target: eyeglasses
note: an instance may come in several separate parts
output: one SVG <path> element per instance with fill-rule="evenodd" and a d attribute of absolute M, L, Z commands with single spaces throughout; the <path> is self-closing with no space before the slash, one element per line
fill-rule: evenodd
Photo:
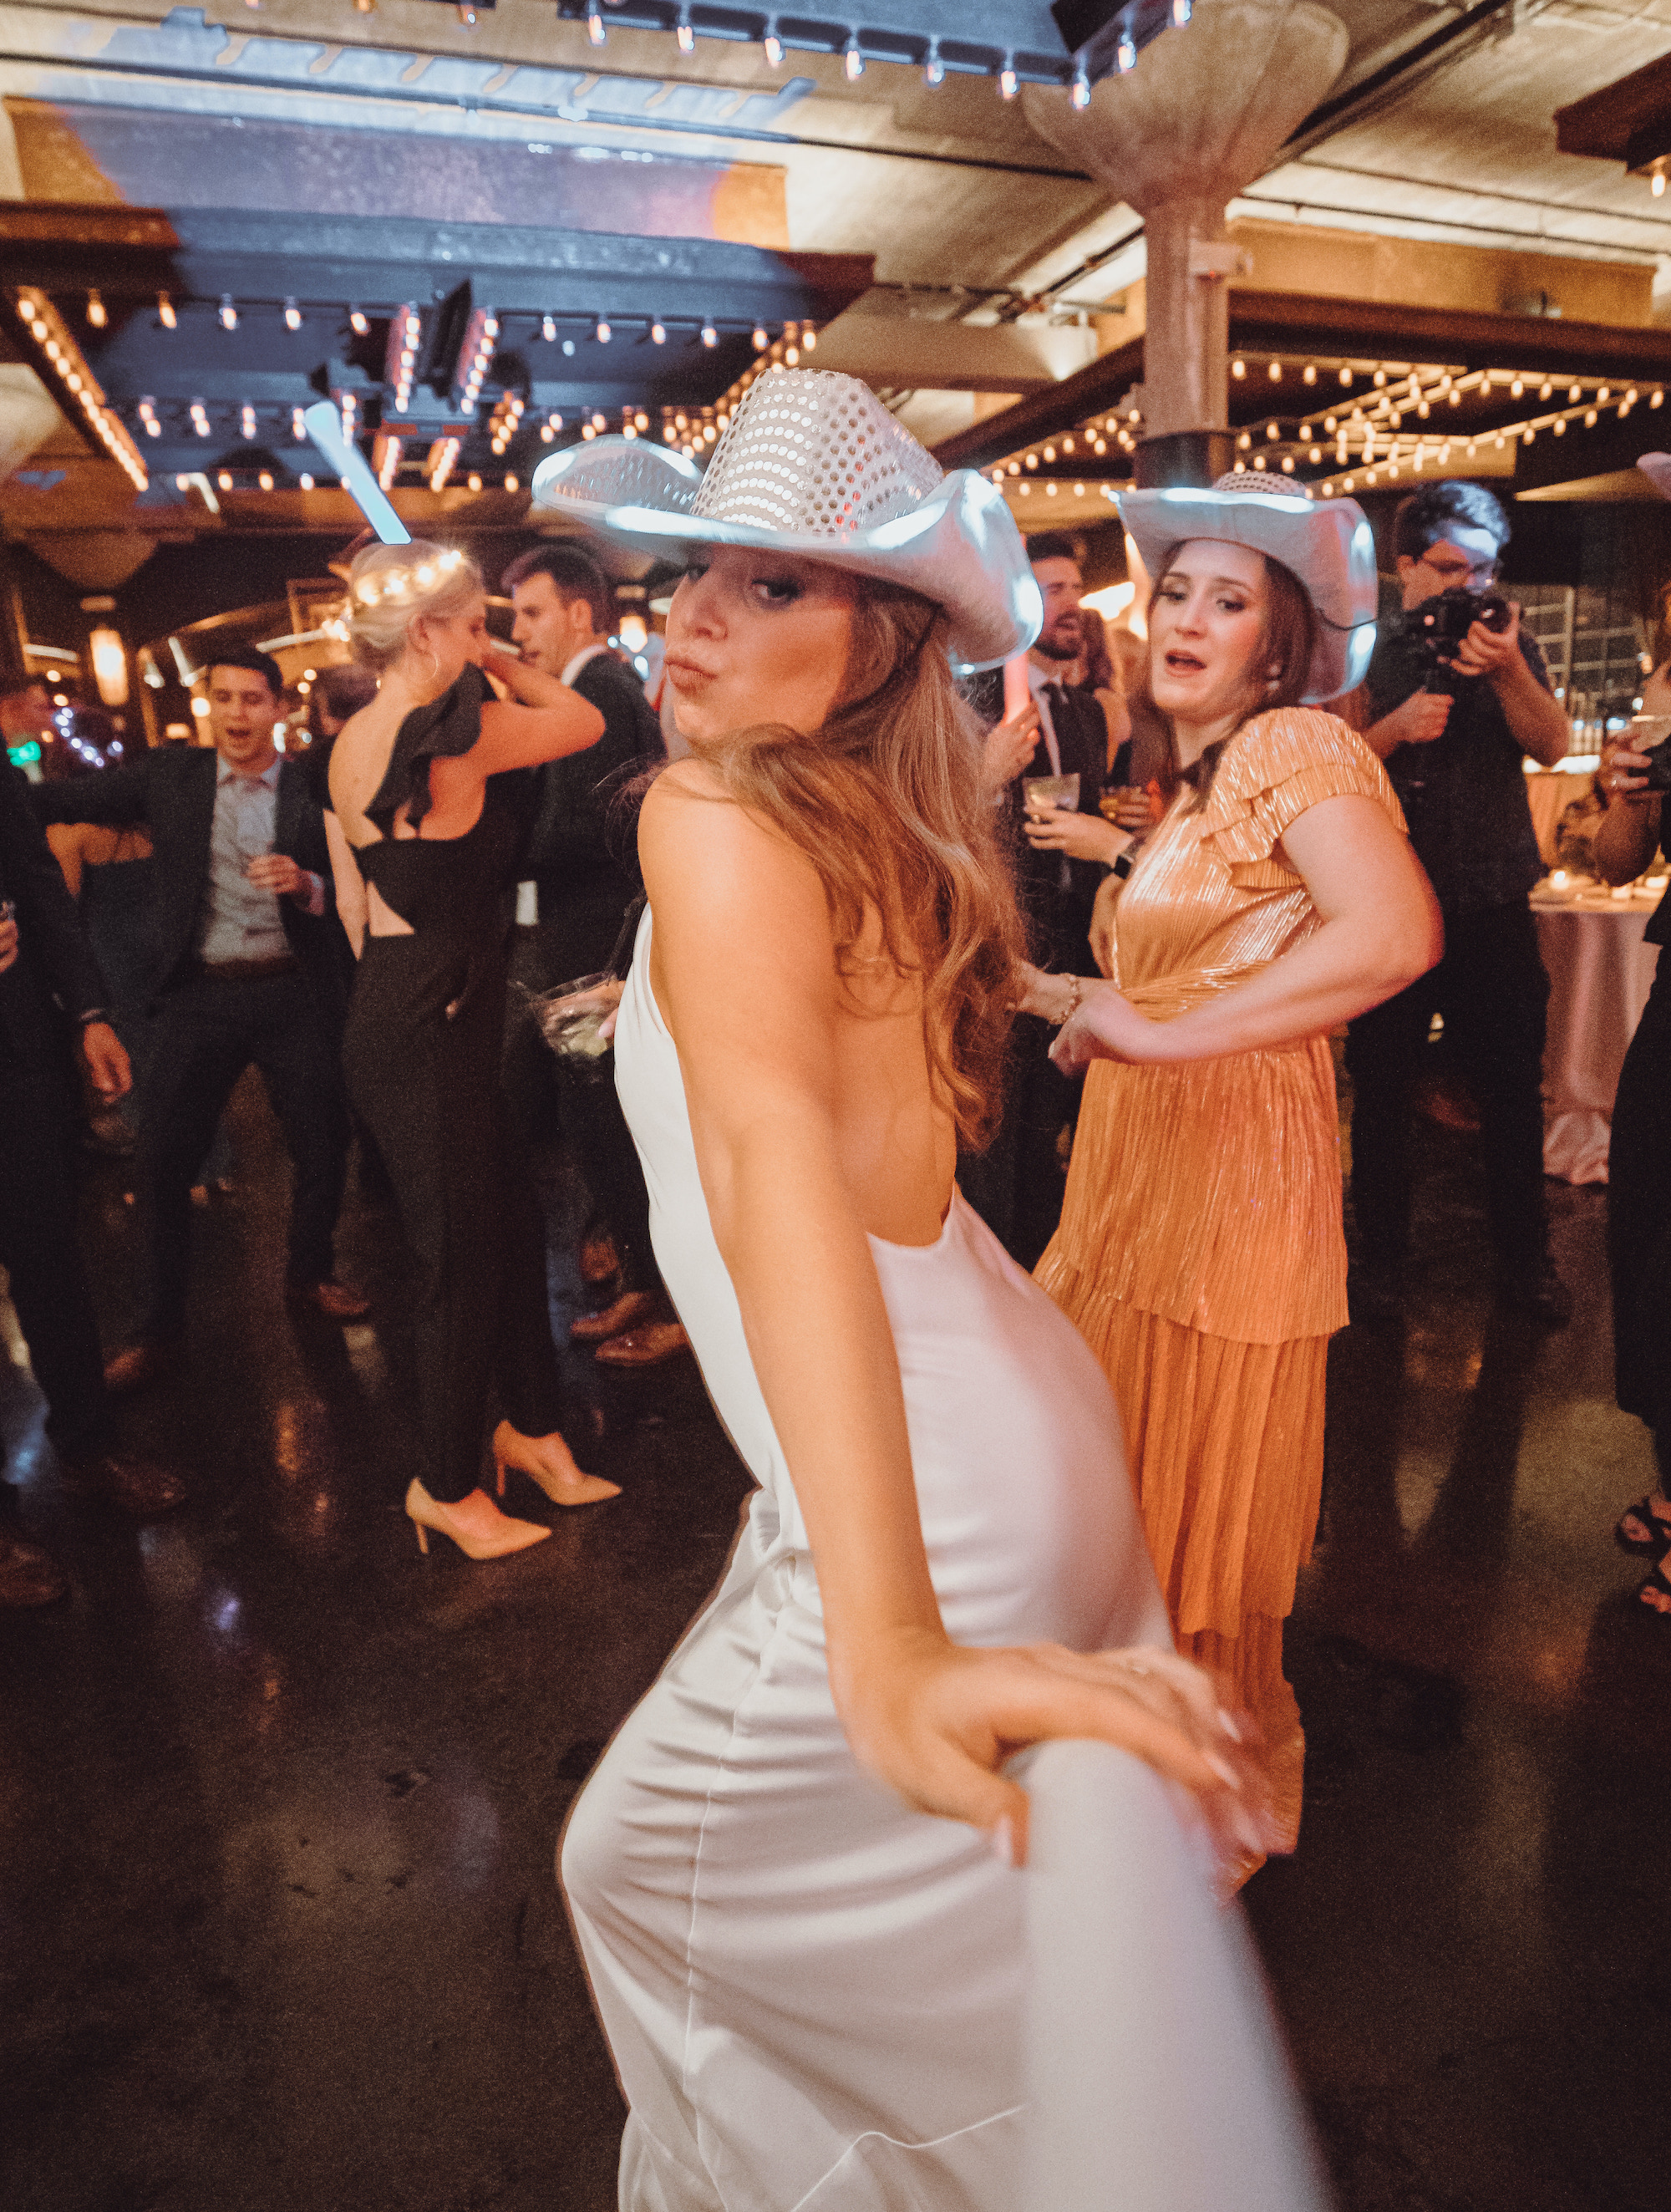
<path fill-rule="evenodd" d="M 1465 583 L 1476 586 L 1488 584 L 1497 579 L 1501 563 L 1495 558 L 1480 563 L 1471 563 L 1460 555 L 1452 559 L 1435 559 L 1433 548 L 1430 548 L 1420 558 L 1448 586 Z"/>

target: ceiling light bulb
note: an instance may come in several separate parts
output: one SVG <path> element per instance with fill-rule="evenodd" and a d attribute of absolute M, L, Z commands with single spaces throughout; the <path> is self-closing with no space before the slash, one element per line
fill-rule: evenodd
<path fill-rule="evenodd" d="M 1082 112 L 1089 106 L 1091 98 L 1091 86 L 1082 64 L 1076 70 L 1070 88 L 1070 101 L 1074 110 Z"/>
<path fill-rule="evenodd" d="M 767 349 L 769 341 L 763 325 L 757 325 L 752 334 L 752 343 L 757 352 L 763 352 Z"/>
<path fill-rule="evenodd" d="M 1192 0 L 1172 0 L 1172 20 L 1175 26 L 1183 27 L 1190 21 L 1192 15 Z"/>
<path fill-rule="evenodd" d="M 1269 380 L 1273 382 L 1280 382 L 1282 376 L 1282 368 L 1279 362 L 1273 361 L 1269 364 L 1268 372 Z"/>
<path fill-rule="evenodd" d="M 160 320 L 163 328 L 172 331 L 177 327 L 177 314 L 167 293 L 161 293 L 158 298 L 158 310 Z"/>
<path fill-rule="evenodd" d="M 263 491 L 270 492 L 274 488 L 274 479 L 270 472 L 263 471 L 258 477 L 259 487 Z"/>
<path fill-rule="evenodd" d="M 665 343 L 666 336 L 665 325 L 659 319 L 652 323 L 649 334 L 653 343 L 659 345 Z"/>
<path fill-rule="evenodd" d="M 690 9 L 687 4 L 681 7 L 676 33 L 677 43 L 681 54 L 690 55 L 694 52 L 695 35 L 690 19 Z"/>
<path fill-rule="evenodd" d="M 356 305 L 350 307 L 349 319 L 350 327 L 356 335 L 365 336 L 368 329 L 368 319 L 362 310 Z"/>
<path fill-rule="evenodd" d="M 1018 93 L 1018 79 L 1012 56 L 1007 56 L 999 76 L 1000 95 L 1006 101 L 1013 100 Z"/>
<path fill-rule="evenodd" d="M 775 21 L 769 21 L 763 41 L 763 50 L 767 64 L 775 69 L 781 64 L 784 56 L 784 46 L 776 29 Z"/>
<path fill-rule="evenodd" d="M 1137 56 L 1135 46 L 1128 33 L 1122 34 L 1116 51 L 1117 65 L 1121 73 L 1127 73 L 1134 67 Z"/>
<path fill-rule="evenodd" d="M 101 329 L 106 325 L 107 313 L 98 290 L 94 289 L 89 292 L 86 313 L 87 322 L 94 328 Z"/>
<path fill-rule="evenodd" d="M 594 8 L 587 15 L 586 25 L 590 42 L 595 46 L 601 46 L 605 43 L 606 33 L 603 18 L 599 10 Z"/>
<path fill-rule="evenodd" d="M 945 64 L 940 55 L 938 38 L 930 38 L 924 64 L 924 82 L 931 88 L 938 88 L 944 81 L 945 72 Z"/>
<path fill-rule="evenodd" d="M 230 295 L 222 295 L 219 313 L 219 319 L 222 327 L 228 331 L 234 330 L 238 323 L 238 313 Z"/>
<path fill-rule="evenodd" d="M 284 319 L 287 328 L 293 332 L 301 329 L 303 319 L 295 298 L 287 299 L 284 310 Z"/>
<path fill-rule="evenodd" d="M 711 349 L 717 346 L 718 339 L 717 330 L 711 321 L 704 323 L 701 335 L 702 342 L 704 346 Z"/>
<path fill-rule="evenodd" d="M 600 343 L 607 343 L 611 342 L 612 333 L 611 325 L 605 319 L 599 318 L 596 324 L 594 334 L 597 342 Z"/>
<path fill-rule="evenodd" d="M 845 74 L 848 82 L 855 82 L 863 76 L 865 66 L 865 59 L 858 42 L 856 33 L 850 33 L 843 52 Z"/>

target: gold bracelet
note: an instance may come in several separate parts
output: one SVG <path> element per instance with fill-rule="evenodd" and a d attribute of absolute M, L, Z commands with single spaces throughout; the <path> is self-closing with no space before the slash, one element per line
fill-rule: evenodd
<path fill-rule="evenodd" d="M 1076 974 L 1066 978 L 1068 987 L 1068 1002 L 1065 1012 L 1060 1015 L 1049 1017 L 1052 1026 L 1063 1027 L 1077 1012 L 1080 1000 L 1080 981 Z"/>

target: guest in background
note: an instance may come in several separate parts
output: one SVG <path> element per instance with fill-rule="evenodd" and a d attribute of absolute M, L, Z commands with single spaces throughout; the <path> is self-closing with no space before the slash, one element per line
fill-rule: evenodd
<path fill-rule="evenodd" d="M 1622 1515 L 1614 1534 L 1622 1548 L 1653 1562 L 1637 1595 L 1645 1609 L 1671 1618 L 1671 893 L 1667 893 L 1647 925 L 1644 939 L 1661 947 L 1654 985 L 1625 1057 L 1613 1104 L 1608 1167 L 1608 1231 L 1617 1403 L 1645 1423 L 1653 1441 L 1657 1486 Z M 1656 852 L 1671 858 L 1663 794 L 1649 787 L 1650 757 L 1625 743 L 1609 748 L 1598 779 L 1607 808 L 1595 843 L 1598 872 L 1610 884 L 1629 883 L 1650 866 Z M 1671 664 L 1662 661 L 1642 688 L 1644 714 L 1671 715 Z M 1639 465 L 1662 490 L 1671 495 L 1671 457 L 1644 455 Z"/>
<path fill-rule="evenodd" d="M 1070 539 L 1042 533 L 1028 540 L 1028 557 L 1044 601 L 1043 628 L 1028 658 L 1032 712 L 998 726 L 987 738 L 987 779 L 998 788 L 999 838 L 1012 859 L 1032 960 L 1043 970 L 1085 970 L 1092 964 L 1087 938 L 1095 897 L 1106 868 L 1130 840 L 1129 830 L 1103 819 L 1098 800 L 1109 776 L 1109 720 L 1095 693 L 1072 681 L 1083 651 L 1082 574 Z M 1005 1064 L 1002 1116 L 995 1138 L 985 1152 L 963 1156 L 959 1182 L 970 1203 L 1022 1267 L 1035 1267 L 1059 1220 L 1066 1173 L 1066 1153 L 1082 1086 L 1051 1065 L 1048 1024 L 1024 1012 L 1014 1020 Z M 1030 819 L 1024 794 L 1028 778 L 1077 774 L 1079 789 L 1074 805 Z"/>
<path fill-rule="evenodd" d="M 1436 1012 L 1442 1015 L 1446 1044 L 1479 1111 L 1488 1221 L 1500 1297 L 1546 1327 L 1565 1324 L 1572 1300 L 1549 1255 L 1543 1170 L 1542 1059 L 1549 987 L 1527 896 L 1542 872 L 1521 764 L 1526 754 L 1548 766 L 1565 757 L 1570 738 L 1565 713 L 1551 694 L 1541 653 L 1515 617 L 1499 632 L 1476 620 L 1432 689 L 1433 665 L 1410 617 L 1445 590 L 1483 591 L 1494 582 L 1510 529 L 1502 507 L 1486 489 L 1467 482 L 1443 481 L 1426 486 L 1398 506 L 1393 527 L 1401 609 L 1383 625 L 1366 679 L 1372 715 L 1364 739 L 1384 762 L 1445 919 L 1444 958 L 1414 986 L 1352 1023 L 1345 1057 L 1352 1081 L 1352 1194 L 1360 1250 L 1353 1286 L 1353 1314 L 1368 1322 L 1402 1312 L 1413 1191 L 1413 1096 Z"/>
<path fill-rule="evenodd" d="M 562 1434 L 563 1393 L 547 1317 L 539 1223 L 500 1085 L 506 994 L 504 902 L 522 831 L 507 787 L 513 772 L 596 744 L 603 717 L 556 679 L 501 655 L 518 704 L 494 698 L 479 665 L 489 649 L 482 575 L 467 556 L 421 542 L 365 550 L 350 570 L 349 618 L 356 654 L 383 673 L 377 698 L 349 723 L 333 755 L 329 830 L 341 921 L 361 961 L 343 1054 L 355 1108 L 371 1129 L 394 1186 L 407 1241 L 416 1258 L 420 1463 L 404 1504 L 426 1553 L 429 1528 L 446 1534 L 473 1560 L 500 1557 L 542 1540 L 550 1529 L 505 1516 L 478 1485 L 489 1382 L 496 1379 L 505 1409 L 493 1437 L 501 1496 L 507 1467 L 520 1469 L 555 1504 L 575 1506 L 617 1494 L 614 1486 L 581 1473 Z"/>
<path fill-rule="evenodd" d="M 9 752 L 25 757 L 14 761 L 32 783 L 41 781 L 40 755 L 52 736 L 53 702 L 48 688 L 40 678 L 19 672 L 0 681 L 0 735 Z"/>
<path fill-rule="evenodd" d="M 148 1301 L 138 1340 L 112 1361 L 106 1380 L 117 1391 L 142 1388 L 177 1358 L 185 1335 L 191 1240 L 190 1191 L 234 1085 L 250 1064 L 259 1066 L 294 1168 L 287 1282 L 291 1295 L 333 1320 L 351 1320 L 368 1310 L 365 1298 L 334 1277 L 331 1247 L 344 1184 L 348 1121 L 339 1060 L 349 958 L 342 931 L 327 904 L 325 825 L 301 763 L 280 760 L 273 738 L 283 688 L 276 663 L 252 647 L 228 650 L 207 670 L 208 726 L 214 747 L 149 751 L 123 768 L 34 793 L 43 818 L 148 829 L 154 847 L 156 884 L 150 987 L 157 1018 L 141 1113 L 135 1184 L 147 1262 Z"/>
<path fill-rule="evenodd" d="M 65 1486 L 148 1519 L 183 1502 L 185 1488 L 172 1472 L 114 1449 L 99 1336 L 79 1242 L 76 1158 L 80 1125 L 76 1060 L 101 1098 L 114 1103 L 131 1082 L 127 1055 L 107 1019 L 107 990 L 29 802 L 27 781 L 13 765 L 0 763 L 0 1257 L 36 1377 L 47 1402 L 46 1428 Z M 65 1581 L 51 1556 L 14 1528 L 0 1526 L 0 1606 L 46 1603 L 64 1593 Z"/>
<path fill-rule="evenodd" d="M 349 720 L 375 696 L 378 681 L 372 672 L 350 663 L 331 665 L 319 672 L 308 697 L 309 744 L 301 757 L 308 774 L 312 794 L 322 811 L 330 807 L 328 777 L 331 756 L 337 738 Z"/>
<path fill-rule="evenodd" d="M 536 769 L 533 824 L 522 866 L 531 883 L 536 917 L 520 933 L 513 976 L 536 992 L 607 969 L 639 887 L 629 835 L 611 834 L 610 807 L 625 783 L 664 757 L 660 725 L 638 680 L 607 647 L 615 617 L 612 588 L 592 556 L 576 544 L 557 542 L 537 547 L 511 564 L 502 580 L 514 606 L 513 637 L 526 665 L 569 685 L 603 714 L 605 729 L 598 746 Z M 648 1193 L 612 1084 L 564 1080 L 532 1021 L 513 1024 L 507 1055 L 507 1091 L 527 1144 L 533 1146 L 557 1122 L 572 1146 L 595 1212 L 619 1261 L 614 1295 L 602 1310 L 572 1322 L 571 1339 L 597 1345 L 599 1363 L 621 1368 L 649 1365 L 686 1348 L 689 1342 L 668 1302 L 650 1247 Z"/>

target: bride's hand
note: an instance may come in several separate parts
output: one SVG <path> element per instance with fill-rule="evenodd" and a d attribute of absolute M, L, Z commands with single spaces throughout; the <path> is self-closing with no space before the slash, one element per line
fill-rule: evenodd
<path fill-rule="evenodd" d="M 1019 1866 L 1026 1856 L 1028 1801 L 1024 1789 L 995 1770 L 1007 1756 L 1031 1743 L 1060 1738 L 1095 1739 L 1127 1750 L 1195 1796 L 1210 1830 L 1242 1849 L 1269 1850 L 1277 1834 L 1262 1772 L 1252 1754 L 1250 1726 L 1224 1713 L 1210 1676 L 1171 1652 L 1149 1647 L 1084 1655 L 1052 1644 L 994 1650 L 957 1646 L 924 1632 L 909 1632 L 867 1650 L 863 1662 L 842 1669 L 837 1701 L 846 1733 L 860 1761 L 919 1811 L 963 1820 L 991 1833 L 998 1854 Z"/>
<path fill-rule="evenodd" d="M 1050 1058 L 1058 1070 L 1070 1077 L 1082 1073 L 1093 1059 L 1105 1058 L 1142 1064 L 1157 1059 L 1155 1033 L 1163 1026 L 1146 1018 L 1113 986 L 1105 985 L 1086 992 L 1072 1017 L 1065 1023 L 1051 1048 Z"/>

